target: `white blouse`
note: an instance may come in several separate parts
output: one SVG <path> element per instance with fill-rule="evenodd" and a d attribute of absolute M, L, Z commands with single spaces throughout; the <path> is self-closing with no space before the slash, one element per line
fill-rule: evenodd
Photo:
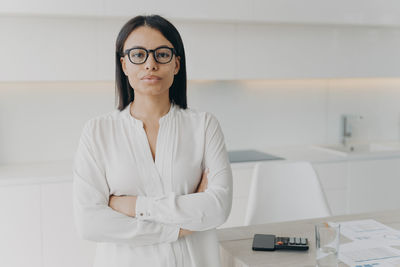
<path fill-rule="evenodd" d="M 208 267 L 219 266 L 219 249 L 215 228 L 225 222 L 230 212 L 232 199 L 232 173 L 225 146 L 223 134 L 216 118 L 209 113 L 180 108 L 172 103 L 169 112 L 159 120 L 159 128 L 154 162 L 142 121 L 130 116 L 130 104 L 122 111 L 117 111 L 89 120 L 84 128 L 74 162 L 74 201 L 75 221 L 79 233 L 85 239 L 97 242 L 94 267 L 105 267 L 160 266 Z M 138 195 L 136 206 L 137 217 L 133 218 L 115 211 L 108 206 L 109 195 Z M 205 168 L 209 168 L 208 183 L 207 189 L 201 193 L 194 193 Z M 187 236 L 178 238 L 180 228 L 195 231 Z"/>

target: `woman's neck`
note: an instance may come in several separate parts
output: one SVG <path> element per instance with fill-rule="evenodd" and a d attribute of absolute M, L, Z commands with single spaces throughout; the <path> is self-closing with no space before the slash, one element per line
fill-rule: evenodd
<path fill-rule="evenodd" d="M 167 114 L 170 109 L 171 104 L 168 98 L 165 97 L 159 98 L 153 96 L 149 96 L 135 95 L 135 98 L 133 102 L 130 107 L 130 114 L 134 117 L 142 121 L 156 121 L 158 122 L 160 118 Z"/>

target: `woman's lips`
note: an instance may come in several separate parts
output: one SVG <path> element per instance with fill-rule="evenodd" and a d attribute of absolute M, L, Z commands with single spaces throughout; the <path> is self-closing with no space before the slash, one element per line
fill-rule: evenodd
<path fill-rule="evenodd" d="M 142 81 L 147 84 L 157 84 L 161 79 L 160 77 L 154 76 L 147 76 L 143 78 L 142 77 Z"/>
<path fill-rule="evenodd" d="M 144 77 L 143 76 L 142 80 L 147 81 L 157 81 L 161 80 L 161 78 L 157 76 L 152 75 L 148 75 Z"/>

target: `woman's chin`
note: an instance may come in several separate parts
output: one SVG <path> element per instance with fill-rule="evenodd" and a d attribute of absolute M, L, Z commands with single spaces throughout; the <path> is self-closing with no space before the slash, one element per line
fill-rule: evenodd
<path fill-rule="evenodd" d="M 135 94 L 139 94 L 149 96 L 158 96 L 164 94 L 170 95 L 169 94 L 168 89 L 163 89 L 158 86 L 146 86 L 148 87 L 138 90 L 135 91 Z"/>

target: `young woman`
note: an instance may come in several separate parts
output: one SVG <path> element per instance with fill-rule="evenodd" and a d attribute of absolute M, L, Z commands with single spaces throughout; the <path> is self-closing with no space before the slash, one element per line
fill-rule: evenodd
<path fill-rule="evenodd" d="M 116 40 L 116 88 L 119 105 L 118 110 L 92 119 L 85 124 L 74 163 L 74 201 L 75 219 L 78 231 L 83 238 L 97 242 L 94 267 L 162 266 L 207 267 L 219 266 L 219 251 L 215 228 L 225 222 L 230 212 L 232 196 L 232 175 L 221 129 L 216 119 L 209 113 L 195 111 L 187 108 L 185 55 L 182 40 L 176 28 L 164 18 L 155 15 L 134 17 L 123 26 Z"/>

